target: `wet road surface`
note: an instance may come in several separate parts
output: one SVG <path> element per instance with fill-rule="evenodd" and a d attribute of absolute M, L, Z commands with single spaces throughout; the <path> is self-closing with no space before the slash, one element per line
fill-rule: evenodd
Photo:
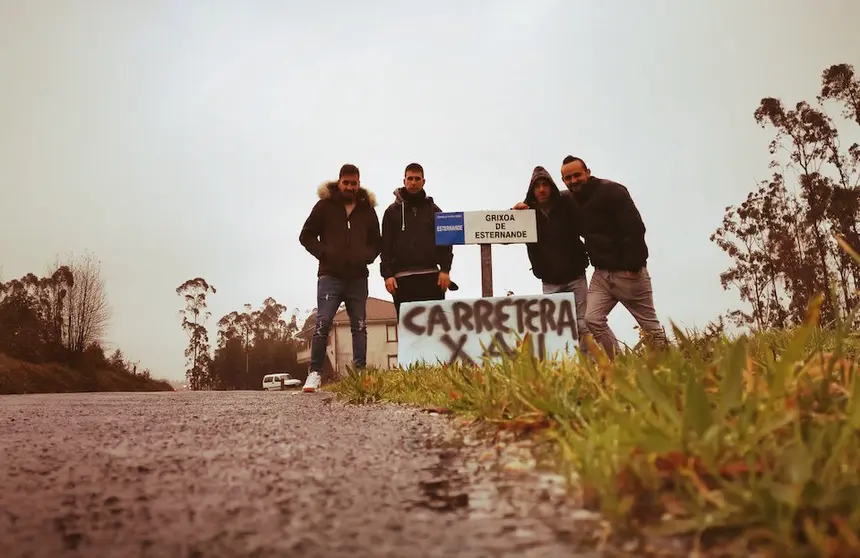
<path fill-rule="evenodd" d="M 302 556 L 314 557 L 511 556 L 598 556 L 585 533 L 594 532 L 596 523 L 568 504 L 556 477 L 521 476 L 505 480 L 479 466 L 474 454 L 487 448 L 453 449 L 443 441 L 452 437 L 450 419 L 399 406 L 350 406 L 336 401 L 332 395 L 291 392 L 175 392 L 138 394 L 56 394 L 0 397 L 0 555 L 7 557 L 115 556 L 119 557 Z"/>

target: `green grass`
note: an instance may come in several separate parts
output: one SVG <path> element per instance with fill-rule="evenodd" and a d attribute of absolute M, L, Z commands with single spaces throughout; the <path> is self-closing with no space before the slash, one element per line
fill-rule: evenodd
<path fill-rule="evenodd" d="M 828 333 L 817 328 L 814 305 L 809 323 L 792 331 L 758 337 L 721 338 L 702 346 L 675 329 L 678 344 L 664 351 L 621 355 L 613 364 L 575 359 L 552 362 L 536 361 L 526 344 L 511 358 L 474 368 L 456 365 L 354 373 L 327 388 L 353 403 L 394 402 L 443 408 L 464 416 L 494 422 L 502 426 L 540 427 L 539 434 L 553 440 L 561 470 L 577 477 L 587 504 L 600 510 L 619 530 L 663 534 L 740 533 L 758 546 L 765 544 L 794 555 L 832 555 L 834 548 L 860 553 L 860 445 L 860 383 L 854 374 L 860 349 L 860 338 L 843 324 Z"/>
<path fill-rule="evenodd" d="M 665 351 L 628 351 L 610 363 L 595 345 L 590 347 L 597 362 L 575 356 L 556 361 L 535 361 L 527 341 L 509 358 L 475 367 L 457 365 L 357 372 L 326 388 L 353 403 L 395 402 L 439 408 L 504 427 L 522 427 L 552 442 L 558 468 L 574 480 L 586 505 L 599 510 L 618 532 L 669 535 L 689 534 L 705 545 L 725 534 L 753 547 L 791 556 L 860 556 L 860 381 L 855 373 L 860 362 L 860 333 L 851 330 L 852 316 L 838 320 L 832 329 L 819 327 L 820 296 L 811 302 L 806 322 L 791 330 L 730 337 L 723 335 L 692 336 L 673 326 L 676 342 Z"/>

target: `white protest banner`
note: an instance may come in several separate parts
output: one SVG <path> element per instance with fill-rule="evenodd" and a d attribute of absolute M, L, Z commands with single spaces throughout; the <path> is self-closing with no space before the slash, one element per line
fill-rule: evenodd
<path fill-rule="evenodd" d="M 422 362 L 430 364 L 461 362 L 480 364 L 483 358 L 496 359 L 512 351 L 529 333 L 535 356 L 542 359 L 555 357 L 559 352 L 574 353 L 578 344 L 574 293 L 554 293 L 556 294 L 408 302 L 402 303 L 398 333 L 398 363 L 404 367 Z"/>

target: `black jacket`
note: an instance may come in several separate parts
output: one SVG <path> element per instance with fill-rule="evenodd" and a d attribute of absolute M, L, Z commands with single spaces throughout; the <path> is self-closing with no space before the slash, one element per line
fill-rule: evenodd
<path fill-rule="evenodd" d="M 529 207 L 536 210 L 536 218 L 538 242 L 527 244 L 527 251 L 534 275 L 544 283 L 553 284 L 565 284 L 585 275 L 589 260 L 581 236 L 582 218 L 576 205 L 566 196 L 562 196 L 550 175 L 543 167 L 536 167 L 533 174 L 525 200 Z M 547 206 L 543 208 L 539 207 L 534 195 L 535 182 L 540 178 L 545 179 L 550 185 L 552 193 Z"/>
<path fill-rule="evenodd" d="M 380 267 L 380 273 L 384 280 L 406 270 L 438 269 L 444 272 L 450 272 L 453 258 L 453 246 L 437 246 L 435 240 L 435 213 L 442 211 L 423 190 L 416 194 L 410 194 L 402 187 L 394 191 L 395 200 L 385 211 L 382 221 L 382 243 Z"/>
<path fill-rule="evenodd" d="M 645 238 L 646 229 L 640 214 L 626 187 L 613 181 L 591 177 L 573 197 L 582 212 L 585 243 L 592 265 L 596 268 L 611 271 L 638 271 L 646 265 L 649 253 Z"/>
<path fill-rule="evenodd" d="M 356 205 L 347 219 L 344 202 L 339 190 L 337 181 L 323 183 L 318 190 L 319 200 L 314 206 L 299 235 L 299 241 L 311 254 L 319 260 L 318 276 L 329 275 L 344 279 L 369 277 L 368 267 L 380 253 L 381 241 L 378 216 L 375 209 L 376 199 L 372 193 L 362 188 L 356 193 Z"/>

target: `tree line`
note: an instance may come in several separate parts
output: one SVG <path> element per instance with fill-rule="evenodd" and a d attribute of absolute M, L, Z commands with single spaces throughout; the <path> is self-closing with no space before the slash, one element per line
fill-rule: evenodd
<path fill-rule="evenodd" d="M 184 300 L 184 306 L 180 312 L 181 325 L 189 340 L 185 353 L 187 365 L 186 376 L 189 389 L 261 389 L 263 375 L 283 371 L 303 380 L 306 371 L 297 363 L 297 354 L 301 345 L 296 335 L 299 331 L 297 311 L 285 319 L 286 306 L 268 296 L 257 310 L 247 303 L 241 311 L 231 311 L 217 320 L 217 335 L 215 351 L 211 350 L 207 323 L 211 315 L 208 309 L 208 296 L 217 293 L 216 288 L 201 277 L 186 280 L 175 291 Z"/>
<path fill-rule="evenodd" d="M 107 357 L 103 347 L 103 337 L 109 323 L 110 310 L 98 260 L 89 254 L 77 258 L 69 257 L 64 262 L 56 261 L 42 277 L 31 272 L 19 278 L 0 283 L 0 353 L 31 363 L 59 363 L 82 368 L 111 368 L 119 372 L 149 378 L 150 372 L 127 359 L 119 348 Z"/>
<path fill-rule="evenodd" d="M 732 259 L 732 264 L 720 277 L 723 289 L 736 289 L 747 307 L 731 310 L 726 317 L 737 325 L 756 329 L 783 328 L 802 321 L 809 300 L 819 292 L 826 296 L 821 311 L 822 323 L 828 323 L 857 305 L 860 286 L 860 268 L 833 237 L 839 237 L 856 251 L 860 251 L 860 187 L 860 145 L 856 142 L 846 145 L 833 117 L 828 114 L 827 105 L 832 106 L 846 125 L 860 125 L 860 82 L 852 65 L 842 63 L 830 66 L 822 72 L 820 92 L 815 102 L 801 101 L 790 106 L 773 97 L 763 98 L 754 113 L 755 121 L 764 128 L 773 130 L 775 136 L 770 146 L 772 176 L 754 188 L 740 205 L 727 207 L 722 224 L 710 238 Z"/>

